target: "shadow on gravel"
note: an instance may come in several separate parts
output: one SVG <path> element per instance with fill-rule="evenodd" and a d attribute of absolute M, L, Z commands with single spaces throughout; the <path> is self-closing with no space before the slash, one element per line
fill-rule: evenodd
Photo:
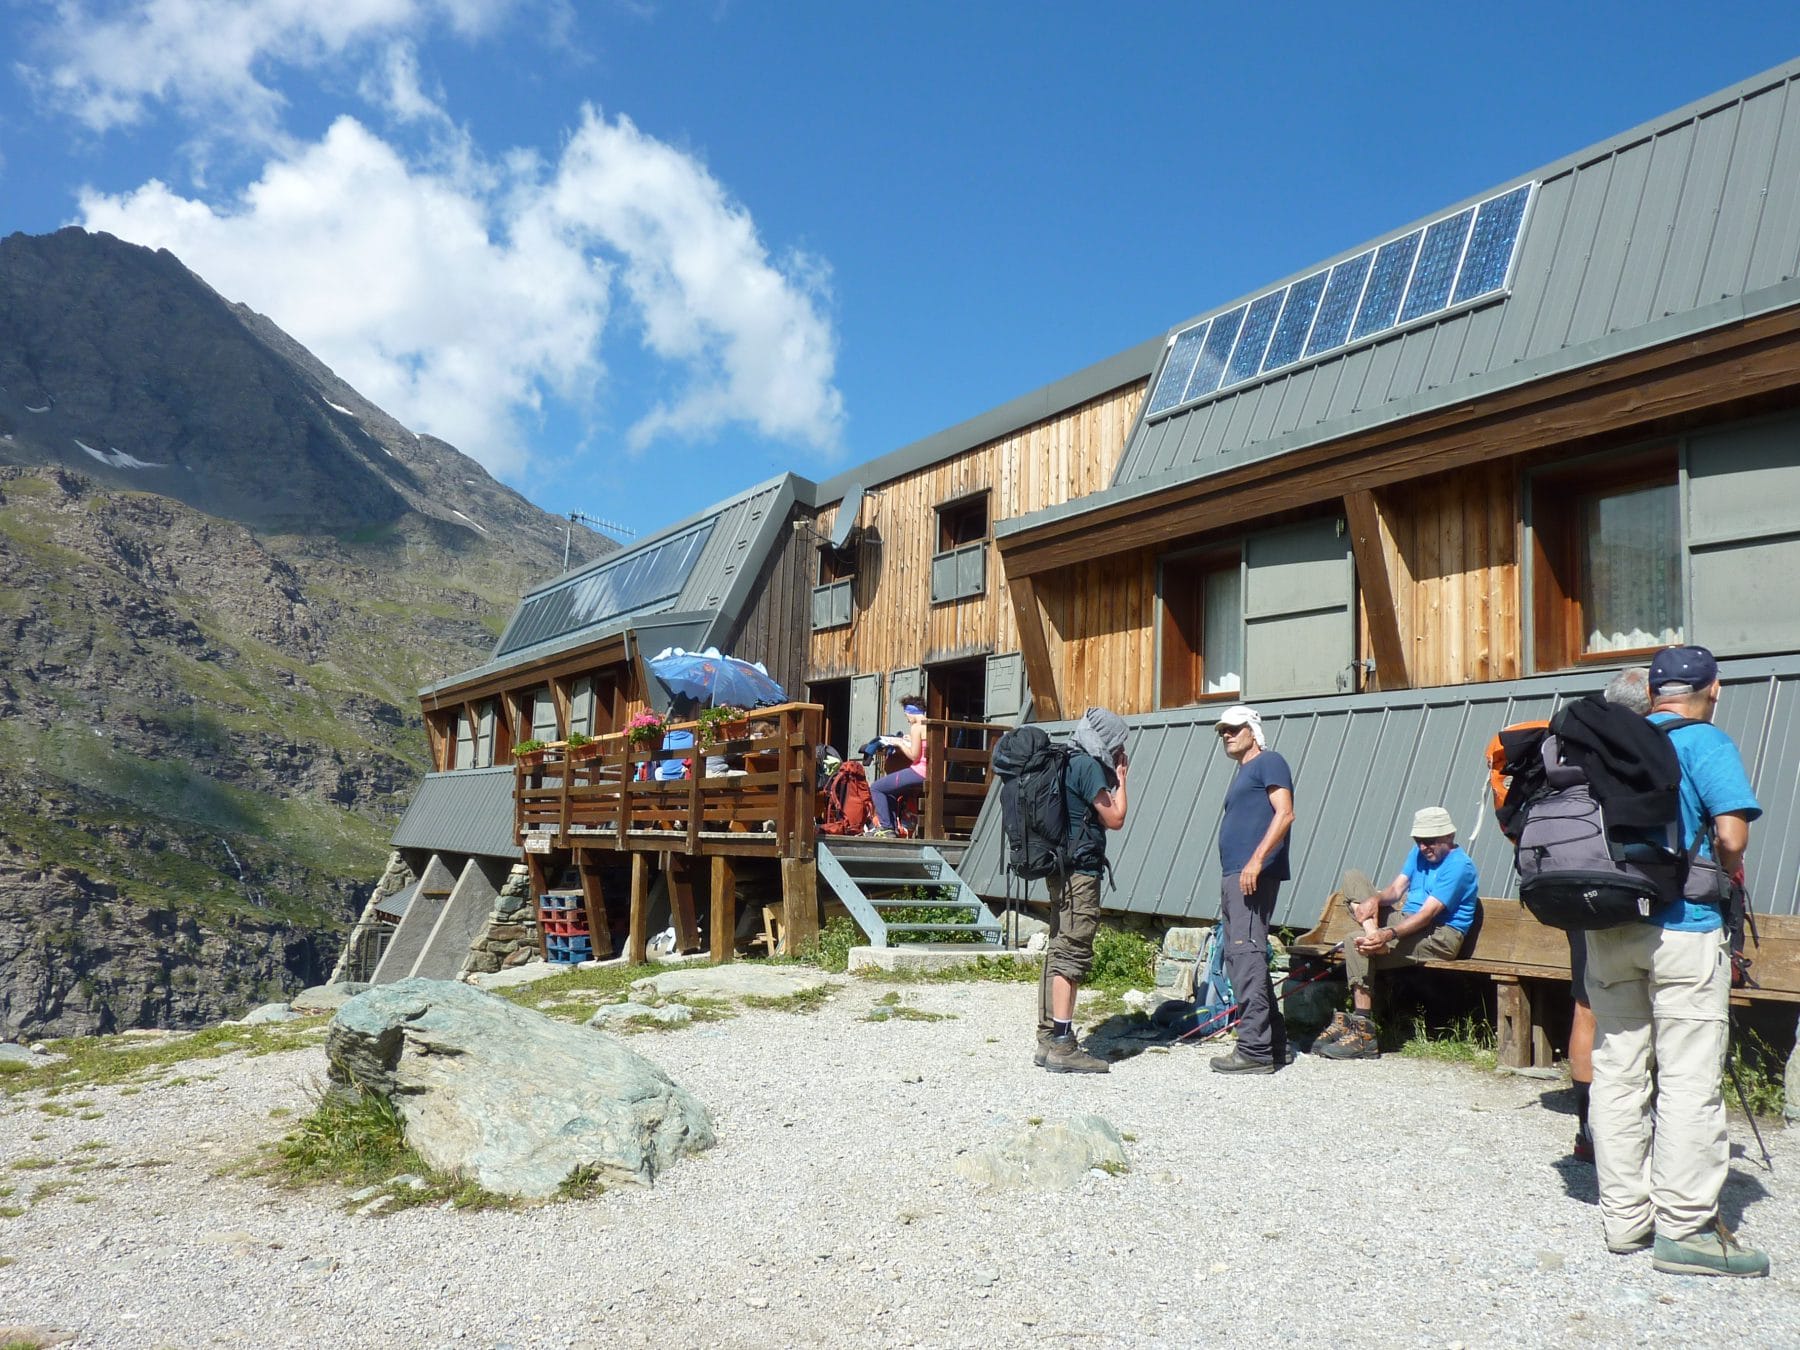
<path fill-rule="evenodd" d="M 1572 1115 L 1577 1114 L 1577 1104 L 1575 1091 L 1572 1085 L 1547 1090 L 1540 1094 L 1539 1101 L 1543 1108 L 1553 1113 Z"/>
<path fill-rule="evenodd" d="M 1082 1037 L 1082 1044 L 1090 1053 L 1113 1062 L 1131 1059 L 1155 1047 L 1215 1048 L 1228 1042 L 1226 1025 L 1222 1020 L 1201 1018 L 1195 1015 L 1192 1004 L 1170 999 L 1147 1016 L 1141 1013 L 1112 1015 L 1087 1030 Z M 1290 1042 L 1297 1050 L 1310 1051 L 1313 1036 L 1294 1032 Z"/>
<path fill-rule="evenodd" d="M 1770 1193 L 1758 1177 L 1734 1166 L 1730 1171 L 1720 1196 L 1719 1207 L 1720 1216 L 1729 1228 L 1736 1229 L 1749 1209 L 1759 1201 L 1768 1197 Z M 1558 1174 L 1569 1197 L 1583 1204 L 1598 1205 L 1597 1174 L 1592 1164 L 1578 1161 L 1571 1156 L 1556 1160 L 1552 1165 Z M 1741 1158 L 1751 1161 L 1741 1145 L 1732 1144 L 1731 1155 L 1734 1160 Z"/>

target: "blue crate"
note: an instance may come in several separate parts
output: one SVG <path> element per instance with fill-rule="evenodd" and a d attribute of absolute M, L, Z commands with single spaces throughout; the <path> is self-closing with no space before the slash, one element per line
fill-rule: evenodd
<path fill-rule="evenodd" d="M 568 936 L 546 935 L 545 940 L 546 959 L 551 963 L 562 964 L 575 964 L 592 958 L 592 939 L 589 935 Z"/>

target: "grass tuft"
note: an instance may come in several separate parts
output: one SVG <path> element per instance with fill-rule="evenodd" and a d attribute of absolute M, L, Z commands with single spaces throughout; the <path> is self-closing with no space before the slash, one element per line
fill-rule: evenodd
<path fill-rule="evenodd" d="M 1415 1016 L 1411 1037 L 1399 1046 L 1400 1053 L 1407 1057 L 1465 1064 L 1490 1071 L 1496 1067 L 1496 1036 L 1493 1026 L 1471 1014 L 1457 1019 L 1435 1034 L 1430 1031 L 1422 1016 Z"/>

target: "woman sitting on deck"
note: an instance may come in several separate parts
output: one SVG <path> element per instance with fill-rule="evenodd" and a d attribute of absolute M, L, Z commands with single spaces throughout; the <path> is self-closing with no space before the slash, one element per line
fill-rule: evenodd
<path fill-rule="evenodd" d="M 869 785 L 879 827 L 874 831 L 875 837 L 893 837 L 895 833 L 895 801 L 898 797 L 918 794 L 923 788 L 927 766 L 925 712 L 924 704 L 908 698 L 901 704 L 907 720 L 906 734 L 897 737 L 885 736 L 880 738 L 881 744 L 902 754 L 909 762 L 905 767 L 879 778 Z"/>

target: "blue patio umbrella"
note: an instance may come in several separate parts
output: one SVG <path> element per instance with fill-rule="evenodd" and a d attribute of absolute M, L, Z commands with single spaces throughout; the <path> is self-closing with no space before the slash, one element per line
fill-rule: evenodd
<path fill-rule="evenodd" d="M 702 704 L 748 708 L 787 702 L 787 695 L 780 685 L 770 677 L 763 665 L 720 654 L 715 647 L 695 654 L 679 648 L 669 648 L 649 660 L 649 669 L 672 695 L 689 697 Z"/>

